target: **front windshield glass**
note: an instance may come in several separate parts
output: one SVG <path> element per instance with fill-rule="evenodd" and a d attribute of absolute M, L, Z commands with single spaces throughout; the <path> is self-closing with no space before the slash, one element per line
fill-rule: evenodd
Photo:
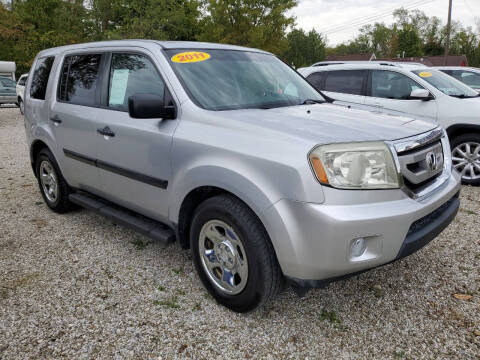
<path fill-rule="evenodd" d="M 416 70 L 412 72 L 432 85 L 445 94 L 454 97 L 465 98 L 476 97 L 479 95 L 476 91 L 450 76 L 445 74 L 440 71 L 427 69 L 429 70 Z"/>
<path fill-rule="evenodd" d="M 0 82 L 2 83 L 4 87 L 15 87 L 16 85 L 16 83 L 12 80 L 8 78 L 2 77 L 1 79 L 0 77 Z"/>
<path fill-rule="evenodd" d="M 175 72 L 194 101 L 203 108 L 210 110 L 225 110 L 255 108 L 268 108 L 299 105 L 303 103 L 320 102 L 324 101 L 320 94 L 306 80 L 285 64 L 274 56 L 255 52 L 228 50 L 176 50 L 166 50 L 169 60 Z"/>

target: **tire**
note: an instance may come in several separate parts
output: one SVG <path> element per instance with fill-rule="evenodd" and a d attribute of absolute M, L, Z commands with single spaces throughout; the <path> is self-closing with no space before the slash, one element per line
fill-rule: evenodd
<path fill-rule="evenodd" d="M 58 213 L 65 213 L 75 208 L 75 205 L 69 201 L 68 196 L 72 191 L 67 184 L 60 171 L 57 163 L 52 153 L 47 149 L 42 149 L 38 155 L 35 164 L 35 173 L 36 173 L 40 191 L 45 202 L 49 208 Z M 49 189 L 56 189 L 50 192 Z"/>
<path fill-rule="evenodd" d="M 462 174 L 462 184 L 477 186 L 480 186 L 480 133 L 470 133 L 468 134 L 464 134 L 454 138 L 451 141 L 453 167 Z"/>
<path fill-rule="evenodd" d="M 190 242 L 194 265 L 204 286 L 215 299 L 219 303 L 236 312 L 247 312 L 252 311 L 263 305 L 275 297 L 283 286 L 283 277 L 274 250 L 267 233 L 260 221 L 252 211 L 240 200 L 230 195 L 220 195 L 208 199 L 199 205 L 194 214 L 190 234 Z M 209 252 L 211 263 L 204 254 L 213 250 L 214 258 Z M 209 272 L 207 263 L 213 267 L 216 261 L 218 266 Z M 220 279 L 226 277 L 231 279 L 230 285 Z M 221 234 L 216 240 L 216 246 L 210 238 Z M 234 259 L 235 269 L 227 269 L 232 267 L 231 259 Z M 236 273 L 233 277 L 228 275 Z"/>
<path fill-rule="evenodd" d="M 22 100 L 23 99 L 19 99 L 18 102 L 18 106 L 20 110 L 20 112 L 23 116 L 24 114 L 24 104 Z"/>

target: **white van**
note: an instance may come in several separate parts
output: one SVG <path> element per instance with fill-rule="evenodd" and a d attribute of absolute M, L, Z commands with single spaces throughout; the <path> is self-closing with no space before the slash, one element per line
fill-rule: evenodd
<path fill-rule="evenodd" d="M 480 186 L 480 94 L 456 79 L 440 71 L 415 63 L 371 62 L 351 62 L 342 64 L 315 66 L 299 69 L 300 73 L 313 85 L 319 90 L 339 103 L 372 108 L 383 111 L 397 111 L 418 116 L 439 124 L 444 127 L 449 135 L 453 157 L 453 166 L 462 174 L 462 183 Z"/>
<path fill-rule="evenodd" d="M 16 66 L 15 62 L 0 61 L 0 77 L 9 78 L 14 81 L 15 81 L 15 76 Z"/>

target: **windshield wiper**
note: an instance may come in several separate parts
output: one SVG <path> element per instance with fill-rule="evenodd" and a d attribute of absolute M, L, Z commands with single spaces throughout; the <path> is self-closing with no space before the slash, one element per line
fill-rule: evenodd
<path fill-rule="evenodd" d="M 299 105 L 304 105 L 315 104 L 319 104 L 324 103 L 326 102 L 322 100 L 312 99 L 306 99 L 302 101 Z"/>
<path fill-rule="evenodd" d="M 475 95 L 471 96 L 463 94 L 458 94 L 460 95 L 450 95 L 450 96 L 458 98 L 463 99 L 473 98 L 480 97 L 480 94 Z"/>

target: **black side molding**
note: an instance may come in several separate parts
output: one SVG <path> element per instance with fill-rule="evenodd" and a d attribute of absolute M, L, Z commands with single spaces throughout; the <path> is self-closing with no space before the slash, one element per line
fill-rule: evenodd
<path fill-rule="evenodd" d="M 164 189 L 168 188 L 168 181 L 166 180 L 156 178 L 133 171 L 126 169 L 120 167 L 100 160 L 91 158 L 70 150 L 63 149 L 65 156 L 87 164 L 93 166 L 100 168 L 104 170 L 112 172 L 117 174 L 123 176 L 154 186 Z"/>
<path fill-rule="evenodd" d="M 165 243 L 172 243 L 175 239 L 175 233 L 173 229 L 162 223 L 131 211 L 85 192 L 78 192 L 69 195 L 69 200 L 74 203 L 88 209 L 107 217 L 118 223 L 137 231 L 150 238 Z"/>

